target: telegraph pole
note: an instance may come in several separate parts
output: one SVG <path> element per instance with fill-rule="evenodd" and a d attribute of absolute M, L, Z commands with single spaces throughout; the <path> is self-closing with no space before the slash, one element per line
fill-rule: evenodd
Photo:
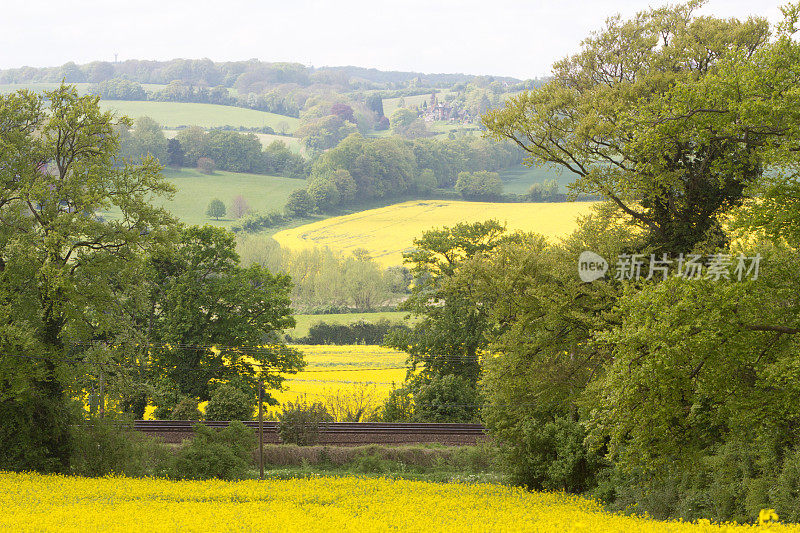
<path fill-rule="evenodd" d="M 259 379 L 258 387 L 258 421 L 259 443 L 259 454 L 258 456 L 259 460 L 260 478 L 262 481 L 264 477 L 263 456 L 263 414 L 262 410 L 263 390 L 263 379 Z"/>

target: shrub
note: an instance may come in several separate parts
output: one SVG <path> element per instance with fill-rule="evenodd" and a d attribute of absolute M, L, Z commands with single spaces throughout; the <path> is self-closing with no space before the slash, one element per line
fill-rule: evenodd
<path fill-rule="evenodd" d="M 529 189 L 526 196 L 529 201 L 534 202 L 544 202 L 553 201 L 558 198 L 558 183 L 554 180 L 547 180 L 542 183 L 534 183 Z"/>
<path fill-rule="evenodd" d="M 287 402 L 278 416 L 278 433 L 283 443 L 294 444 L 305 446 L 317 443 L 319 439 L 319 427 L 321 423 L 334 422 L 333 418 L 321 402 L 308 403 L 304 398 L 295 403 Z"/>
<path fill-rule="evenodd" d="M 176 479 L 208 479 L 213 478 L 229 480 L 245 478 L 252 463 L 252 454 L 255 447 L 255 432 L 238 421 L 234 421 L 226 428 L 217 431 L 202 424 L 195 425 L 195 435 L 188 443 L 180 448 L 171 462 L 168 472 L 169 477 Z"/>
<path fill-rule="evenodd" d="M 455 185 L 456 190 L 467 200 L 481 200 L 490 201 L 498 199 L 502 194 L 503 184 L 496 172 L 479 171 L 474 173 L 460 172 Z"/>
<path fill-rule="evenodd" d="M 218 386 L 212 391 L 210 400 L 206 408 L 206 420 L 250 420 L 252 419 L 256 401 L 254 396 L 245 392 L 231 384 L 223 384 Z"/>
<path fill-rule="evenodd" d="M 578 422 L 558 417 L 551 421 L 541 422 L 531 419 L 521 422 L 514 433 L 513 445 L 505 448 L 503 458 L 513 482 L 535 490 L 562 490 L 570 492 L 582 492 L 594 487 L 596 483 L 596 473 L 602 465 L 600 457 L 588 450 L 584 444 L 585 433 L 583 428 Z"/>
<path fill-rule="evenodd" d="M 384 318 L 375 322 L 356 321 L 349 324 L 332 324 L 321 321 L 316 323 L 309 328 L 309 332 L 306 336 L 292 341 L 300 344 L 319 345 L 323 344 L 344 345 L 362 344 L 369 345 L 380 345 L 388 332 L 396 330 L 410 330 L 407 326 L 399 324 L 393 324 Z"/>
<path fill-rule="evenodd" d="M 157 475 L 162 474 L 170 456 L 170 452 L 167 446 L 158 440 L 131 429 L 129 420 L 105 419 L 90 419 L 74 425 L 72 429 L 72 453 L 70 463 L 70 470 L 72 474 L 84 476 L 100 476 L 112 474 L 121 474 L 132 477 Z"/>
<path fill-rule="evenodd" d="M 206 157 L 200 157 L 197 161 L 197 170 L 202 173 L 208 175 L 213 174 L 216 169 L 216 165 L 214 160 L 210 158 Z"/>
<path fill-rule="evenodd" d="M 304 217 L 309 215 L 315 208 L 313 201 L 305 189 L 294 190 L 289 196 L 285 208 L 286 215 L 292 217 Z"/>
<path fill-rule="evenodd" d="M 412 420 L 419 422 L 474 422 L 478 420 L 480 402 L 475 387 L 465 378 L 453 374 L 428 378 L 419 378 L 412 382 L 412 390 L 414 405 Z"/>
<path fill-rule="evenodd" d="M 175 420 L 202 420 L 203 416 L 198 407 L 198 402 L 196 399 L 188 397 L 183 397 L 174 408 L 170 411 L 170 419 Z"/>

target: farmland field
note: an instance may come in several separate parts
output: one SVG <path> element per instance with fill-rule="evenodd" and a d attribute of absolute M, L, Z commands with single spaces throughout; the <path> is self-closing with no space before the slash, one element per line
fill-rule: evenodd
<path fill-rule="evenodd" d="M 100 102 L 102 109 L 111 109 L 135 119 L 141 116 L 148 116 L 163 126 L 169 128 L 194 125 L 209 127 L 231 126 L 236 127 L 261 127 L 268 126 L 278 131 L 282 122 L 288 123 L 288 133 L 293 132 L 299 122 L 297 118 L 238 107 L 196 103 L 141 101 L 104 100 Z"/>
<path fill-rule="evenodd" d="M 308 364 L 302 372 L 292 375 L 287 375 L 284 391 L 269 391 L 279 402 L 294 401 L 306 395 L 309 401 L 324 400 L 325 396 L 343 389 L 368 388 L 376 402 L 382 402 L 390 393 L 394 385 L 399 387 L 405 379 L 406 372 L 405 363 L 407 354 L 393 349 L 366 345 L 293 345 L 303 353 Z"/>
<path fill-rule="evenodd" d="M 276 233 L 274 237 L 282 246 L 292 249 L 299 249 L 316 246 L 326 246 L 339 251 L 350 252 L 358 248 L 366 248 L 380 264 L 385 267 L 402 264 L 402 252 L 413 246 L 413 239 L 420 236 L 423 231 L 438 227 L 454 225 L 459 222 L 483 221 L 494 218 L 506 223 L 510 230 L 521 230 L 537 232 L 552 238 L 565 236 L 575 229 L 577 216 L 589 213 L 593 204 L 589 202 L 539 203 L 497 203 L 429 200 L 406 202 L 315 222 Z"/>
<path fill-rule="evenodd" d="M 305 187 L 305 180 L 257 174 L 235 173 L 217 170 L 213 175 L 205 175 L 193 169 L 185 169 L 177 170 L 166 167 L 163 172 L 168 181 L 176 187 L 177 191 L 172 200 L 166 201 L 159 199 L 154 204 L 164 206 L 181 221 L 188 224 L 210 224 L 228 228 L 236 221 L 229 215 L 217 221 L 206 216 L 205 212 L 208 204 L 213 198 L 218 198 L 224 202 L 229 210 L 234 197 L 241 194 L 253 210 L 258 211 L 282 210 L 289 195 L 293 190 Z M 113 217 L 116 213 L 110 211 L 107 215 Z"/>
<path fill-rule="evenodd" d="M 556 168 L 548 166 L 536 167 L 527 167 L 519 166 L 500 171 L 499 176 L 503 183 L 503 192 L 509 194 L 525 194 L 534 183 L 542 183 L 549 180 L 554 180 L 558 183 L 560 192 L 566 192 L 566 186 L 576 180 L 576 175 L 569 172 L 561 172 Z"/>
<path fill-rule="evenodd" d="M 294 315 L 296 322 L 295 328 L 289 330 L 285 330 L 285 333 L 297 338 L 307 335 L 311 326 L 319 322 L 325 322 L 329 324 L 347 324 L 360 321 L 373 323 L 382 320 L 387 320 L 391 323 L 401 324 L 410 322 L 404 318 L 409 314 L 401 311 L 391 312 L 350 313 L 315 315 Z"/>
<path fill-rule="evenodd" d="M 587 531 L 610 532 L 702 532 L 759 530 L 764 531 L 800 531 L 800 525 L 772 525 L 767 528 L 657 521 L 644 518 L 610 514 L 592 500 L 562 493 L 529 492 L 517 487 L 480 483 L 435 483 L 347 476 L 280 480 L 226 482 L 222 481 L 176 481 L 117 477 L 89 478 L 31 474 L 0 473 L 0 530 L 24 532 L 147 531 L 397 531 L 526 531 L 549 532 Z"/>

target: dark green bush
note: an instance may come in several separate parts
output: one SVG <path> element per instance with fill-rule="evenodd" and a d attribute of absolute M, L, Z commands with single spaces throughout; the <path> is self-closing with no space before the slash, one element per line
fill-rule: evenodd
<path fill-rule="evenodd" d="M 188 443 L 183 445 L 174 456 L 168 469 L 168 476 L 175 479 L 209 479 L 213 478 L 229 480 L 245 478 L 252 465 L 252 454 L 255 447 L 255 432 L 239 421 L 234 421 L 224 429 L 216 430 L 201 424 L 195 425 L 195 435 Z"/>
<path fill-rule="evenodd" d="M 584 444 L 585 433 L 580 423 L 564 418 L 558 417 L 553 420 L 542 423 L 532 419 L 521 422 L 511 434 L 510 445 L 503 446 L 503 459 L 514 482 L 536 490 L 562 490 L 570 492 L 582 492 L 595 486 L 596 482 L 595 477 L 602 464 L 601 458 L 588 450 Z"/>
<path fill-rule="evenodd" d="M 70 424 L 77 419 L 75 412 L 66 400 L 47 398 L 43 392 L 32 387 L 16 397 L 0 401 L 0 470 L 22 471 L 29 470 L 44 472 L 67 472 L 71 451 Z"/>
<path fill-rule="evenodd" d="M 210 400 L 206 408 L 205 416 L 206 420 L 252 420 L 256 402 L 255 396 L 250 394 L 231 384 L 222 384 L 212 391 Z"/>
<path fill-rule="evenodd" d="M 73 446 L 70 467 L 71 473 L 84 476 L 101 476 L 114 473 L 133 477 L 142 476 L 154 476 L 162 474 L 171 453 L 167 446 L 159 440 L 145 435 L 132 429 L 130 420 L 121 419 L 97 419 L 93 418 L 74 425 L 72 429 L 72 440 Z"/>
<path fill-rule="evenodd" d="M 278 414 L 278 432 L 282 442 L 288 444 L 295 444 L 303 446 L 312 445 L 318 442 L 319 436 L 319 424 L 329 422 L 334 422 L 333 418 L 321 402 L 308 403 L 304 398 L 295 403 L 287 402 L 284 406 L 282 412 Z"/>

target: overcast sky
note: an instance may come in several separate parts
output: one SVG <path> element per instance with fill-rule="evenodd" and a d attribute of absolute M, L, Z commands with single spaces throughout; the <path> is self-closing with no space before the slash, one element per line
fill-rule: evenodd
<path fill-rule="evenodd" d="M 321 1 L 299 0 L 138 0 L 122 2 L 115 0 L 3 0 L 0 15 L 0 68 L 28 66 L 57 66 L 69 61 L 84 63 L 95 60 L 134 59 L 208 58 L 217 61 L 257 58 L 264 61 L 292 61 L 315 66 L 352 65 L 390 70 L 504 75 L 525 78 L 547 75 L 553 61 L 578 50 L 580 40 L 615 13 L 630 15 L 641 9 L 666 3 L 628 0 L 516 0 L 410 0 L 387 2 L 375 0 L 339 0 Z M 700 13 L 745 18 L 750 15 L 765 16 L 774 22 L 779 19 L 779 7 L 788 0 L 710 0 Z"/>

